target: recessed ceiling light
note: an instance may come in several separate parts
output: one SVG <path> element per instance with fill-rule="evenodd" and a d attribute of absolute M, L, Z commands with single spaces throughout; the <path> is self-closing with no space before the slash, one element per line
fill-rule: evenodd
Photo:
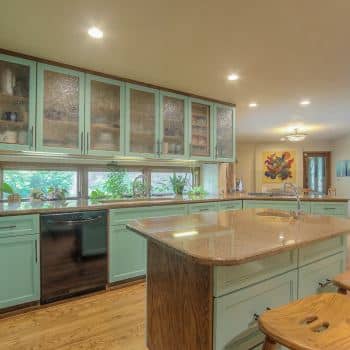
<path fill-rule="evenodd" d="M 235 74 L 232 74 L 228 75 L 227 79 L 230 81 L 234 81 L 239 80 L 240 76 L 239 78 L 239 75 Z"/>
<path fill-rule="evenodd" d="M 258 103 L 254 102 L 251 102 L 249 105 L 250 108 L 254 108 L 258 107 Z"/>
<path fill-rule="evenodd" d="M 311 104 L 311 101 L 306 99 L 307 100 L 303 100 L 299 103 L 301 104 L 299 105 L 306 106 Z"/>
<path fill-rule="evenodd" d="M 89 27 L 88 34 L 92 37 L 98 39 L 104 38 L 103 37 L 103 33 L 99 28 L 95 27 L 91 27 L 90 29 Z"/>

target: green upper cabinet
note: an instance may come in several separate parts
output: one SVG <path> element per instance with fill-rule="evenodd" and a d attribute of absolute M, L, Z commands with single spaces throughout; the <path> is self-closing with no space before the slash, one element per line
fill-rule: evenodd
<path fill-rule="evenodd" d="M 37 150 L 73 154 L 80 154 L 84 153 L 84 83 L 85 77 L 84 73 L 63 68 L 44 64 L 38 64 L 37 81 Z"/>
<path fill-rule="evenodd" d="M 36 62 L 2 54 L 0 54 L 0 149 L 5 150 L 16 150 L 14 151 L 35 150 L 35 110 L 36 88 Z"/>
<path fill-rule="evenodd" d="M 117 81 L 87 74 L 86 79 L 85 106 L 85 153 L 97 155 L 119 155 L 124 153 L 124 132 L 125 128 L 124 123 L 124 102 L 125 88 L 124 83 Z"/>
<path fill-rule="evenodd" d="M 137 85 L 130 84 L 126 84 L 126 138 L 125 142 L 126 150 L 126 154 L 130 156 L 138 156 L 150 158 L 156 158 L 160 157 L 160 148 L 161 148 L 159 136 L 159 90 Z"/>
<path fill-rule="evenodd" d="M 235 160 L 235 109 L 229 106 L 217 104 L 215 104 L 214 108 L 215 130 L 215 159 L 221 161 L 231 162 Z"/>
<path fill-rule="evenodd" d="M 213 117 L 214 107 L 212 103 L 208 101 L 194 98 L 190 98 L 190 158 L 194 160 L 213 160 L 214 138 L 214 122 Z"/>
<path fill-rule="evenodd" d="M 160 152 L 161 158 L 168 159 L 177 159 L 188 158 L 189 154 L 188 129 L 187 127 L 188 123 L 189 110 L 188 107 L 188 98 L 185 96 L 168 92 L 160 91 L 160 129 L 159 133 L 160 137 Z"/>

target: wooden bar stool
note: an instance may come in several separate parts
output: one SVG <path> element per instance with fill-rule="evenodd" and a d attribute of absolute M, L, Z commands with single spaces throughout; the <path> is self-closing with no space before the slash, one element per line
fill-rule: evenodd
<path fill-rule="evenodd" d="M 332 281 L 334 285 L 338 287 L 338 293 L 345 294 L 350 290 L 350 271 L 347 271 L 343 273 L 336 276 Z"/>
<path fill-rule="evenodd" d="M 259 327 L 266 337 L 263 350 L 272 350 L 277 349 L 277 343 L 293 350 L 350 350 L 350 298 L 344 295 L 333 293 L 326 294 L 315 295 L 266 312 L 259 319 Z"/>

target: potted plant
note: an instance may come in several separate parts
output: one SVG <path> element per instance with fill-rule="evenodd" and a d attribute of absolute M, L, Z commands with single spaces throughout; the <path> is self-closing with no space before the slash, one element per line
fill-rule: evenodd
<path fill-rule="evenodd" d="M 51 200 L 65 200 L 66 196 L 66 195 L 68 192 L 66 189 L 62 188 L 58 188 L 50 187 L 48 190 L 48 199 Z"/>
<path fill-rule="evenodd" d="M 187 173 L 185 176 L 173 174 L 174 175 L 170 176 L 170 182 L 174 192 L 176 195 L 177 196 L 182 196 L 184 192 L 184 189 L 187 183 Z"/>
<path fill-rule="evenodd" d="M 196 187 L 192 187 L 188 194 L 192 198 L 203 198 L 207 193 L 203 188 L 202 186 L 194 186 Z"/>
<path fill-rule="evenodd" d="M 17 193 L 14 190 L 9 184 L 4 182 L 1 187 L 1 192 L 4 193 L 8 194 L 7 200 L 9 201 L 7 202 L 20 202 L 21 200 L 21 196 Z"/>
<path fill-rule="evenodd" d="M 30 200 L 33 202 L 39 202 L 45 200 L 45 197 L 43 192 L 39 189 L 32 189 L 31 191 Z"/>

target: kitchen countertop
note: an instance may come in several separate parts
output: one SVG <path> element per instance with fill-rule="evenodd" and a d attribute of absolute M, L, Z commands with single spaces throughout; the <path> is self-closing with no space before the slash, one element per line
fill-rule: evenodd
<path fill-rule="evenodd" d="M 169 247 L 201 264 L 214 265 L 236 265 L 255 260 L 272 255 L 344 234 L 350 233 L 350 220 L 346 219 L 328 216 L 304 215 L 296 219 L 287 215 L 282 211 L 267 209 L 250 209 L 243 211 L 233 211 L 209 212 L 189 215 L 137 220 L 130 222 L 128 228 L 150 240 Z M 273 216 L 275 215 L 282 215 L 285 217 Z M 256 215 L 260 213 L 265 216 Z"/>
<path fill-rule="evenodd" d="M 296 201 L 293 196 L 288 197 L 284 196 L 255 196 L 242 193 L 236 193 L 223 196 L 216 196 L 210 195 L 199 197 L 195 197 L 191 198 L 187 196 L 181 198 L 171 197 L 156 197 L 149 199 L 125 199 L 101 203 L 97 201 L 82 199 L 76 200 L 54 201 L 32 202 L 10 203 L 4 202 L 0 203 L 0 216 L 44 213 L 65 212 L 85 210 L 95 210 L 121 208 L 164 205 L 210 202 L 238 200 L 263 200 L 286 201 Z M 323 196 L 302 196 L 301 201 L 320 201 L 343 202 L 348 202 L 346 198 Z"/>

